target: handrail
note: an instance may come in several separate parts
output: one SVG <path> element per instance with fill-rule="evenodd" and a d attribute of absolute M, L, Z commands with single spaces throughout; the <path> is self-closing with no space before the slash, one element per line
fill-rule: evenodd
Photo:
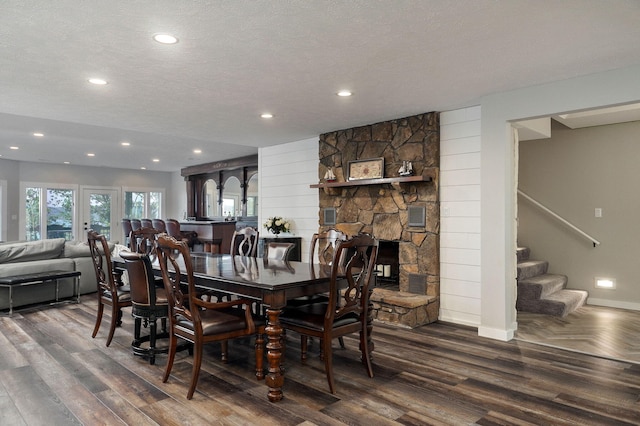
<path fill-rule="evenodd" d="M 569 227 L 584 237 L 588 239 L 592 242 L 594 247 L 601 244 L 600 242 L 571 223 L 539 202 L 523 192 L 519 188 L 517 191 L 519 195 L 531 202 L 538 207 L 555 218 Z"/>

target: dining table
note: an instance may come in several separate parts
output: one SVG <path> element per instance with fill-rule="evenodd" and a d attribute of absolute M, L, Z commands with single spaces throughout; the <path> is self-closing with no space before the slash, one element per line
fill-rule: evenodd
<path fill-rule="evenodd" d="M 280 401 L 283 397 L 284 374 L 281 367 L 283 352 L 282 338 L 284 333 L 278 318 L 289 300 L 300 297 L 323 293 L 329 289 L 332 266 L 292 261 L 202 252 L 192 252 L 191 257 L 196 287 L 203 290 L 210 290 L 252 299 L 263 305 L 266 313 L 266 324 L 268 372 L 264 378 L 268 389 L 268 399 L 272 402 Z M 114 267 L 118 269 L 118 259 L 114 257 Z M 154 268 L 159 273 L 159 266 L 154 261 Z"/>

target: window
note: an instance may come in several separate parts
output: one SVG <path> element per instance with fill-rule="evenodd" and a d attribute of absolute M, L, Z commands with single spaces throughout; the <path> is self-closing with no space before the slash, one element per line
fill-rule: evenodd
<path fill-rule="evenodd" d="M 68 240 L 73 240 L 76 213 L 75 208 L 76 189 L 51 185 L 27 184 L 24 188 L 21 209 L 24 222 L 24 238 L 30 241 L 51 238 L 64 238 Z"/>
<path fill-rule="evenodd" d="M 145 218 L 153 219 L 162 217 L 162 203 L 163 191 L 136 191 L 124 190 L 124 217 L 140 219 Z"/>

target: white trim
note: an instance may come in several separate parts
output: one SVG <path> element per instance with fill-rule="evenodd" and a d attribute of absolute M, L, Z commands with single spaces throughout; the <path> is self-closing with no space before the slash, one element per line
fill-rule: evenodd
<path fill-rule="evenodd" d="M 640 303 L 632 302 L 619 301 L 615 300 L 603 299 L 593 298 L 589 297 L 587 300 L 587 304 L 590 305 L 607 307 L 631 310 L 640 311 Z"/>
<path fill-rule="evenodd" d="M 504 341 L 509 341 L 514 338 L 515 332 L 516 327 L 511 327 L 513 328 L 505 330 L 501 329 L 479 326 L 478 329 L 478 334 L 480 337 L 484 337 Z"/>

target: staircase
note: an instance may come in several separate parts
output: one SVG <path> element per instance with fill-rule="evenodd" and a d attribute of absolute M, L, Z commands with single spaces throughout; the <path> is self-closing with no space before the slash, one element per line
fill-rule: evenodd
<path fill-rule="evenodd" d="M 588 296 L 587 291 L 565 289 L 568 279 L 565 275 L 547 274 L 548 266 L 548 261 L 529 260 L 530 250 L 525 247 L 519 247 L 517 251 L 517 296 L 516 307 L 518 311 L 537 313 L 563 317 L 584 305 Z"/>

